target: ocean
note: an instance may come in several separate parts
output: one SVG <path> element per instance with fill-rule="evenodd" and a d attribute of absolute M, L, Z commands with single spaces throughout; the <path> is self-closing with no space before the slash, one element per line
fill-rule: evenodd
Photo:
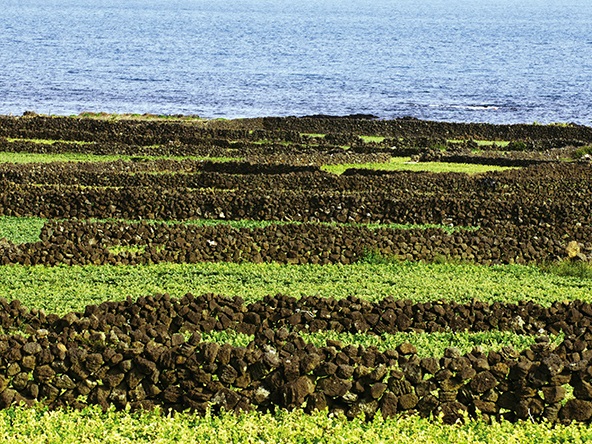
<path fill-rule="evenodd" d="M 0 114 L 18 115 L 29 110 L 44 114 L 69 115 L 83 112 L 189 114 L 210 118 L 232 118 L 236 117 L 371 114 L 381 118 L 413 117 L 433 120 L 494 123 L 571 122 L 592 126 L 592 3 L 588 0 L 349 0 L 101 0 L 0 0 Z"/>

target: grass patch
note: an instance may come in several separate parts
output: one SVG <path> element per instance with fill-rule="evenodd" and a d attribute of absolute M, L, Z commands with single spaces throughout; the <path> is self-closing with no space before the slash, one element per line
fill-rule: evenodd
<path fill-rule="evenodd" d="M 0 239 L 4 238 L 16 244 L 39 242 L 41 229 L 48 219 L 36 217 L 24 217 L 0 216 Z M 248 229 L 263 228 L 273 225 L 300 225 L 304 222 L 292 221 L 261 221 L 244 219 L 239 221 L 212 219 L 193 219 L 183 221 L 171 220 L 167 221 L 155 220 L 142 220 L 151 224 L 213 226 L 229 226 L 236 229 L 244 228 Z M 384 229 L 406 230 L 419 229 L 440 229 L 450 233 L 461 231 L 476 231 L 480 227 L 469 227 L 459 226 L 451 227 L 446 225 L 430 224 L 421 225 L 417 224 L 366 224 L 327 222 L 317 222 L 316 224 L 331 226 L 341 226 L 364 227 L 371 230 Z M 140 220 L 109 219 L 93 219 L 89 222 L 123 222 L 131 224 L 140 223 Z M 124 251 L 114 250 L 112 254 L 118 254 Z M 372 262 L 371 253 L 367 261 Z M 137 253 L 142 251 L 133 251 Z"/>
<path fill-rule="evenodd" d="M 446 349 L 452 347 L 459 349 L 462 354 L 470 353 L 475 347 L 480 347 L 483 352 L 498 351 L 504 347 L 509 346 L 518 351 L 525 350 L 535 343 L 535 336 L 529 335 L 519 335 L 509 331 L 467 332 L 424 333 L 410 332 L 402 332 L 394 334 L 385 333 L 380 335 L 361 333 L 336 332 L 332 330 L 312 333 L 299 332 L 300 336 L 306 341 L 318 347 L 326 346 L 326 340 L 336 340 L 348 345 L 362 346 L 366 348 L 373 346 L 382 352 L 389 349 L 393 349 L 406 342 L 413 344 L 417 348 L 419 357 L 438 357 L 443 356 Z M 220 344 L 229 344 L 235 347 L 247 347 L 255 336 L 229 330 L 227 331 L 213 331 L 209 333 L 202 333 L 202 341 L 213 342 Z M 557 347 L 563 340 L 565 335 L 561 334 L 551 338 L 553 344 Z"/>
<path fill-rule="evenodd" d="M 38 139 L 16 138 L 6 138 L 10 142 L 29 142 L 39 144 L 51 145 L 55 143 L 62 143 L 82 145 L 87 145 L 92 144 L 95 142 L 77 141 L 73 140 L 49 139 Z"/>
<path fill-rule="evenodd" d="M 310 415 L 300 410 L 289 412 L 236 414 L 224 412 L 218 415 L 207 414 L 203 417 L 188 413 L 169 415 L 162 414 L 159 410 L 138 412 L 108 410 L 104 413 L 98 405 L 80 410 L 60 410 L 50 411 L 45 408 L 12 407 L 0 411 L 0 425 L 2 441 L 8 443 L 57 443 L 61 444 L 88 443 L 199 443 L 203 444 L 224 442 L 245 443 L 356 443 L 360 442 L 377 443 L 395 442 L 403 444 L 416 444 L 422 441 L 436 444 L 487 443 L 584 443 L 592 440 L 592 429 L 590 425 L 574 423 L 566 425 L 533 424 L 530 420 L 513 424 L 509 422 L 494 422 L 490 424 L 481 420 L 474 420 L 452 426 L 413 415 L 396 417 L 385 420 L 378 414 L 372 422 L 367 422 L 360 418 L 349 420 L 342 416 L 328 415 L 326 411 L 316 412 Z"/>
<path fill-rule="evenodd" d="M 326 135 L 327 134 L 317 133 L 300 133 L 301 136 L 313 138 L 324 138 Z"/>
<path fill-rule="evenodd" d="M 31 308 L 43 308 L 48 312 L 64 314 L 70 311 L 82 311 L 86 305 L 158 293 L 166 293 L 178 298 L 189 292 L 195 295 L 210 293 L 241 297 L 249 302 L 280 293 L 297 297 L 315 295 L 340 299 L 352 295 L 374 302 L 388 296 L 420 302 L 442 300 L 468 302 L 474 299 L 490 302 L 497 301 L 516 303 L 524 299 L 548 306 L 555 301 L 583 300 L 592 302 L 592 280 L 549 274 L 534 266 L 507 265 L 490 267 L 468 264 L 431 264 L 404 262 L 379 264 L 360 263 L 349 265 L 303 265 L 211 263 L 187 264 L 166 263 L 143 266 L 58 266 L 54 267 L 13 265 L 0 267 L 0 294 L 9 300 L 18 299 Z"/>
<path fill-rule="evenodd" d="M 586 145 L 588 146 L 583 146 L 575 150 L 573 156 L 575 159 L 579 159 L 586 155 L 592 155 L 592 145 Z"/>
<path fill-rule="evenodd" d="M 191 219 L 183 221 L 167 221 L 149 220 L 146 222 L 155 224 L 162 223 L 169 225 L 183 224 L 184 225 L 209 226 L 227 225 L 237 229 L 246 228 L 252 229 L 257 228 L 264 228 L 273 225 L 302 225 L 306 222 L 292 221 L 278 221 L 252 220 L 244 219 L 235 221 L 233 220 L 207 219 Z M 314 224 L 336 227 L 342 226 L 351 227 L 360 227 L 372 230 L 385 229 L 401 230 L 428 229 L 440 229 L 449 233 L 461 231 L 477 231 L 480 227 L 456 226 L 451 226 L 439 224 L 390 224 L 368 223 L 370 224 L 354 223 L 322 222 L 309 223 Z M 137 223 L 140 221 L 124 221 L 131 223 Z"/>
<path fill-rule="evenodd" d="M 103 162 L 126 161 L 151 161 L 164 159 L 169 160 L 205 160 L 215 162 L 222 162 L 239 161 L 242 159 L 225 157 L 186 156 L 146 156 L 116 155 L 101 155 L 82 153 L 56 153 L 52 154 L 20 152 L 0 152 L 0 163 L 14 163 L 18 164 L 29 163 L 75 162 Z"/>
<path fill-rule="evenodd" d="M 411 162 L 411 157 L 393 157 L 390 162 L 386 163 L 341 164 L 333 165 L 324 165 L 320 168 L 330 173 L 339 175 L 349 168 L 355 168 L 385 171 L 423 171 L 439 173 L 450 172 L 454 172 L 470 174 L 476 174 L 494 171 L 502 171 L 512 168 L 488 165 L 470 164 L 435 162 Z"/>
<path fill-rule="evenodd" d="M 116 245 L 107 248 L 109 252 L 115 255 L 130 254 L 134 255 L 135 254 L 141 254 L 145 253 L 146 249 L 146 245 Z"/>
<path fill-rule="evenodd" d="M 499 147 L 505 147 L 509 145 L 511 141 L 499 140 L 472 140 L 479 146 L 491 146 L 495 145 Z M 465 139 L 450 139 L 446 142 L 453 143 L 463 143 L 467 141 L 469 141 Z"/>
<path fill-rule="evenodd" d="M 358 137 L 364 141 L 365 143 L 369 143 L 373 142 L 375 143 L 379 143 L 383 142 L 386 138 L 387 137 L 379 136 L 371 136 L 359 135 Z"/>
<path fill-rule="evenodd" d="M 177 114 L 173 115 L 145 113 L 143 114 L 134 113 L 130 114 L 128 113 L 122 114 L 99 112 L 83 112 L 75 116 L 70 116 L 73 117 L 92 119 L 113 121 L 122 120 L 141 120 L 148 121 L 161 120 L 172 121 L 195 122 L 205 122 L 208 120 L 195 115 L 183 115 Z M 226 120 L 224 119 L 213 119 L 216 120 Z"/>
<path fill-rule="evenodd" d="M 376 335 L 361 333 L 338 333 L 334 331 L 324 331 L 315 333 L 301 333 L 301 337 L 319 347 L 325 346 L 328 339 L 341 341 L 345 344 L 361 345 L 365 347 L 375 346 L 382 352 L 388 349 L 394 349 L 404 342 L 410 343 L 416 346 L 419 357 L 438 357 L 443 355 L 446 348 L 454 347 L 459 349 L 462 354 L 470 353 L 475 347 L 481 347 L 485 353 L 489 351 L 497 351 L 506 346 L 510 346 L 519 351 L 529 348 L 535 341 L 535 336 L 527 335 L 519 335 L 513 332 L 503 331 L 495 331 L 471 333 L 467 332 L 423 333 L 410 332 Z M 555 345 L 559 345 L 563 339 L 563 334 L 552 338 Z"/>
<path fill-rule="evenodd" d="M 565 260 L 557 262 L 539 265 L 542 271 L 559 276 L 568 277 L 572 277 L 582 279 L 592 279 L 592 265 L 586 262 L 576 261 Z"/>
<path fill-rule="evenodd" d="M 15 244 L 32 243 L 39 241 L 41 230 L 47 219 L 32 217 L 20 217 L 0 216 L 0 239 L 3 238 Z"/>
<path fill-rule="evenodd" d="M 208 342 L 212 342 L 220 344 L 229 344 L 235 347 L 247 347 L 250 342 L 254 340 L 254 335 L 250 335 L 242 333 L 237 332 L 233 330 L 227 330 L 225 331 L 213 331 L 208 333 L 204 332 L 201 333 L 202 341 Z"/>

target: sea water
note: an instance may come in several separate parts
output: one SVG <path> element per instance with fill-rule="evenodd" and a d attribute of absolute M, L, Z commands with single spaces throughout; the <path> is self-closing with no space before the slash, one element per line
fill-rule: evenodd
<path fill-rule="evenodd" d="M 386 118 L 410 116 L 424 119 L 502 123 L 569 122 L 592 125 L 592 1 L 581 0 L 259 0 L 0 0 L 0 114 L 20 114 L 27 110 L 48 114 L 77 114 L 84 111 L 127 113 L 194 114 L 209 118 L 364 113 Z"/>

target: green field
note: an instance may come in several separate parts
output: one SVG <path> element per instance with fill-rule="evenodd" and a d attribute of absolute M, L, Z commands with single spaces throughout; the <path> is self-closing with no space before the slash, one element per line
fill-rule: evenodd
<path fill-rule="evenodd" d="M 248 302 L 260 299 L 267 295 L 285 294 L 297 297 L 316 295 L 340 299 L 352 295 L 375 302 L 387 296 L 421 302 L 440 300 L 453 300 L 459 302 L 468 302 L 472 300 L 513 302 L 529 300 L 548 306 L 554 301 L 575 300 L 592 301 L 592 279 L 584 279 L 545 272 L 535 266 L 508 265 L 491 267 L 467 264 L 430 264 L 405 262 L 376 264 L 363 262 L 350 265 L 303 265 L 214 263 L 180 264 L 165 263 L 145 266 L 59 266 L 53 267 L 12 265 L 0 267 L 0 294 L 7 299 L 20 299 L 25 305 L 61 314 L 74 310 L 79 311 L 89 304 L 159 293 L 167 293 L 177 298 L 189 292 L 195 295 L 213 293 L 228 296 L 240 296 Z"/>
<path fill-rule="evenodd" d="M 137 156 L 125 155 L 105 155 L 81 153 L 57 153 L 51 154 L 37 153 L 19 152 L 15 153 L 11 152 L 0 152 L 0 163 L 13 163 L 17 164 L 36 163 L 69 162 L 105 162 L 141 160 L 146 161 L 162 159 L 175 160 L 183 160 L 187 159 L 194 160 L 206 160 L 214 162 L 223 162 L 238 161 L 241 159 L 225 157 L 184 156 L 157 156 L 141 155 Z"/>
<path fill-rule="evenodd" d="M 208 415 L 202 418 L 189 414 L 180 414 L 173 416 L 161 415 L 157 412 L 146 412 L 138 413 L 109 411 L 104 413 L 97 408 L 88 408 L 81 411 L 56 411 L 14 407 L 0 412 L 0 441 L 7 443 L 56 443 L 60 444 L 89 443 L 217 443 L 341 443 L 399 443 L 403 444 L 432 443 L 436 444 L 485 443 L 584 443 L 592 441 L 592 428 L 578 424 L 552 426 L 527 422 L 516 424 L 506 422 L 487 424 L 482 421 L 469 421 L 464 424 L 452 426 L 411 416 L 383 420 L 379 415 L 370 423 L 360 419 L 348 420 L 342 417 L 328 416 L 324 411 L 309 415 L 299 411 L 270 414 L 255 413 L 236 415 L 228 413 L 217 415 Z"/>
<path fill-rule="evenodd" d="M 439 173 L 448 172 L 454 172 L 472 174 L 477 174 L 492 171 L 501 171 L 509 169 L 511 167 L 503 167 L 487 165 L 438 162 L 412 162 L 410 157 L 393 157 L 390 162 L 386 163 L 345 164 L 331 165 L 326 165 L 321 168 L 328 172 L 339 175 L 349 168 L 356 168 L 389 171 L 419 171 Z"/>

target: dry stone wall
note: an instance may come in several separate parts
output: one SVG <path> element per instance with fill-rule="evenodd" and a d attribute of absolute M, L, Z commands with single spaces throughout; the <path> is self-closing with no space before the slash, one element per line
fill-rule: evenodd
<path fill-rule="evenodd" d="M 84 313 L 70 313 L 62 317 L 25 308 L 16 301 L 0 300 L 0 319 L 6 332 L 24 321 L 28 336 L 16 332 L 0 335 L 0 408 L 14 404 L 42 402 L 53 408 L 65 406 L 79 408 L 92 404 L 119 408 L 148 409 L 158 406 L 167 410 L 204 413 L 208 410 L 272 411 L 278 408 L 314 410 L 324 408 L 353 417 L 363 414 L 369 420 L 378 414 L 388 418 L 398 413 L 413 413 L 453 423 L 478 414 L 483 418 L 559 422 L 589 422 L 592 417 L 592 383 L 589 371 L 592 309 L 589 304 L 555 304 L 547 309 L 531 303 L 518 306 L 504 305 L 413 304 L 387 299 L 373 305 L 356 299 L 343 300 L 307 298 L 301 301 L 279 295 L 248 306 L 240 299 L 187 295 L 178 300 L 160 295 L 87 307 Z M 347 346 L 335 340 L 320 348 L 305 342 L 295 331 L 334 328 L 357 331 L 365 324 L 370 332 L 391 325 L 396 332 L 429 326 L 422 320 L 432 318 L 439 328 L 463 329 L 468 320 L 482 318 L 472 328 L 498 323 L 494 328 L 514 327 L 517 313 L 524 318 L 521 329 L 553 332 L 560 327 L 570 332 L 559 346 L 552 345 L 547 337 L 541 335 L 535 344 L 521 353 L 509 347 L 486 353 L 477 348 L 466 355 L 451 347 L 440 357 L 418 357 L 416 347 L 407 343 L 382 352 L 375 347 Z M 255 335 L 247 348 L 201 341 L 201 332 L 232 329 Z M 569 326 L 564 320 L 576 316 Z"/>

